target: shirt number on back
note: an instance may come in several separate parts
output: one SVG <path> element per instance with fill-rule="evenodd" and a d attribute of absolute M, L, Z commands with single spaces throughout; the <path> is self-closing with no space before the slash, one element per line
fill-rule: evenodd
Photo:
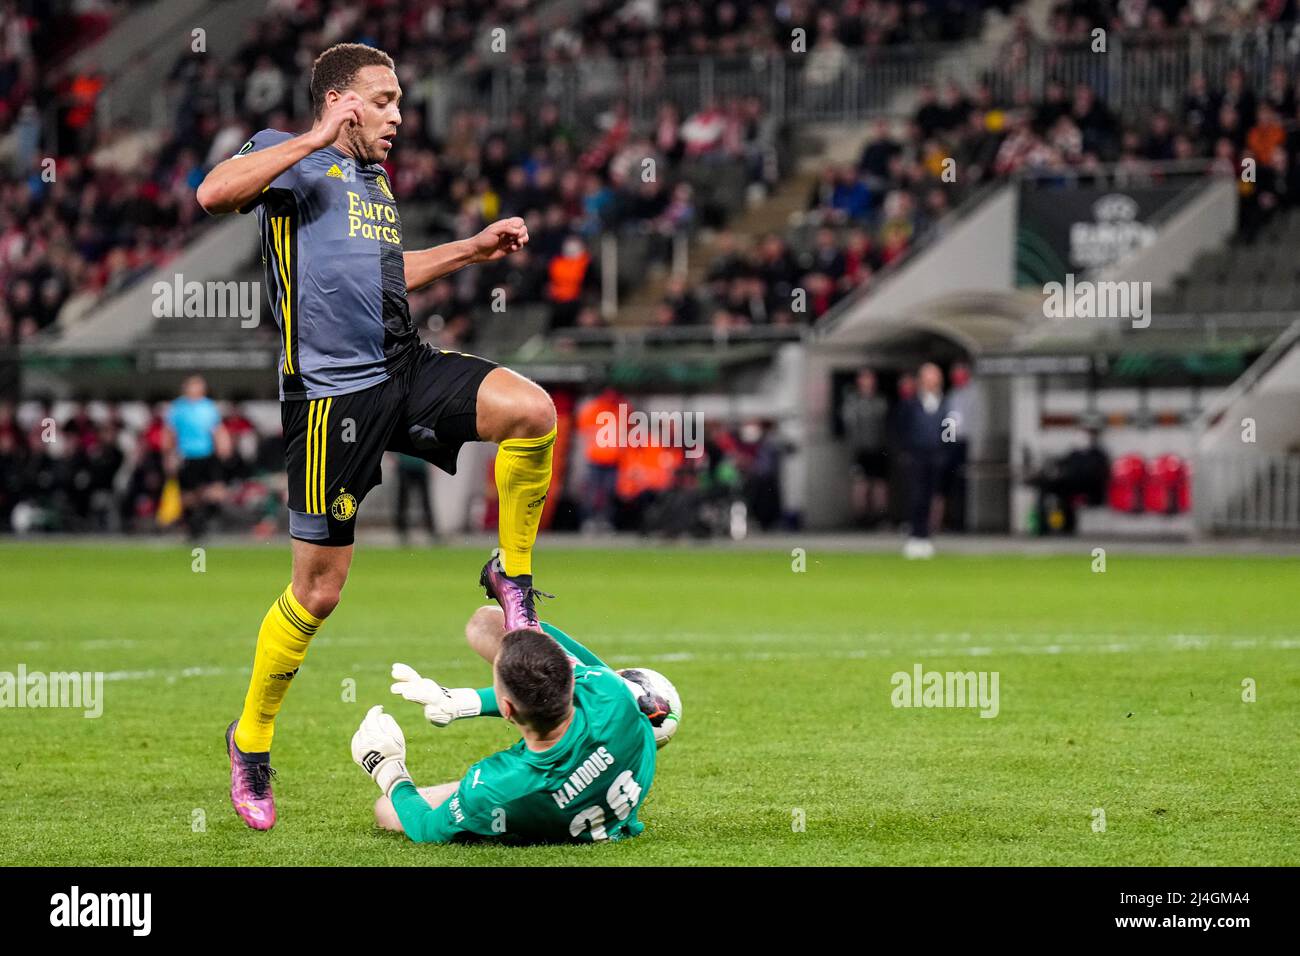
<path fill-rule="evenodd" d="M 578 837 L 590 826 L 592 841 L 603 841 L 607 839 L 607 835 L 604 825 L 605 814 L 603 808 L 599 805 L 594 805 L 582 811 L 573 818 L 570 827 L 570 832 L 573 837 Z"/>
<path fill-rule="evenodd" d="M 606 794 L 606 801 L 619 820 L 626 820 L 638 802 L 643 788 L 634 780 L 631 770 L 624 770 L 611 784 Z M 605 827 L 605 809 L 598 804 L 579 812 L 571 822 L 570 829 L 571 835 L 576 838 L 589 828 L 593 842 L 609 839 Z"/>

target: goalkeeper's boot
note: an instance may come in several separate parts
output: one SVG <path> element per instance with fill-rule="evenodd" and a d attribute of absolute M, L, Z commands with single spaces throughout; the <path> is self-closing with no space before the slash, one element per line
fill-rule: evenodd
<path fill-rule="evenodd" d="M 234 741 L 235 721 L 230 724 L 226 732 L 226 742 L 231 765 L 231 802 L 236 812 L 246 825 L 255 830 L 270 830 L 276 821 L 276 811 L 271 785 L 271 777 L 275 774 L 269 763 L 269 753 L 257 754 L 246 754 L 240 751 Z"/>
<path fill-rule="evenodd" d="M 531 574 L 507 576 L 498 556 L 494 553 L 481 572 L 480 584 L 484 587 L 487 597 L 497 601 L 505 613 L 505 625 L 507 633 L 519 629 L 541 630 L 534 604 L 539 597 L 551 598 L 555 596 L 534 589 Z"/>

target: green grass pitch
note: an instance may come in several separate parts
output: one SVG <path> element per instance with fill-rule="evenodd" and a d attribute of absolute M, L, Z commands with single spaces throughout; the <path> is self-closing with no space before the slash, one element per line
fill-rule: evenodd
<path fill-rule="evenodd" d="M 1300 647 L 1295 620 L 1300 572 L 1294 559 L 1109 556 L 1106 573 L 1092 573 L 1092 556 L 945 556 L 910 564 L 893 555 L 808 551 L 806 572 L 794 571 L 788 551 L 669 548 L 590 550 L 542 541 L 538 583 L 560 595 L 542 613 L 617 666 L 648 664 L 672 677 L 684 697 L 683 729 L 661 757 L 638 840 L 592 847 L 419 846 L 372 828 L 373 785 L 350 761 L 349 740 L 367 706 L 382 701 L 406 729 L 411 770 L 420 784 L 457 779 L 470 762 L 515 740 L 504 721 L 480 718 L 439 730 L 424 725 L 417 708 L 388 694 L 388 665 L 399 659 L 451 686 L 486 684 L 489 670 L 463 643 L 462 623 L 483 598 L 475 585 L 483 554 L 475 550 L 400 551 L 359 548 L 341 606 L 318 635 L 279 719 L 274 753 L 280 821 L 270 834 L 247 831 L 229 807 L 222 733 L 241 706 L 260 616 L 288 579 L 288 547 L 208 548 L 204 573 L 194 572 L 188 547 L 0 545 L 0 671 L 107 671 L 103 717 L 62 709 L 0 709 L 0 864 L 754 865 L 1298 864 Z M 969 709 L 910 709 L 891 706 L 891 675 L 920 665 L 935 671 L 998 671 L 1001 712 L 990 720 Z M 1247 678 L 1255 682 L 1257 700 L 1242 700 Z"/>

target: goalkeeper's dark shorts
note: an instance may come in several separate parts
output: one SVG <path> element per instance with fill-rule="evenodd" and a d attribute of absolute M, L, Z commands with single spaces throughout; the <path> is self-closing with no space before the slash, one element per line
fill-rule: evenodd
<path fill-rule="evenodd" d="M 478 386 L 497 365 L 481 357 L 424 346 L 385 382 L 357 392 L 325 398 L 282 402 L 291 537 L 319 545 L 344 546 L 353 543 L 356 516 L 364 496 L 382 481 L 381 465 L 384 452 L 391 451 L 421 458 L 454 475 L 459 451 L 464 442 L 478 440 L 476 426 Z"/>

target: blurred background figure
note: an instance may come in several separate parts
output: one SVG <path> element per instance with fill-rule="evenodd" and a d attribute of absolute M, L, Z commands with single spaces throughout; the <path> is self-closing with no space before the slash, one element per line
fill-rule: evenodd
<path fill-rule="evenodd" d="M 226 409 L 220 424 L 228 440 L 229 452 L 222 464 L 224 481 L 228 485 L 247 480 L 255 474 L 259 449 L 259 437 L 253 423 L 239 402 L 226 403 Z"/>
<path fill-rule="evenodd" d="M 934 550 L 931 538 L 931 518 L 933 502 L 948 450 L 943 440 L 944 422 L 948 412 L 942 389 L 943 383 L 942 373 L 937 365 L 925 362 L 917 372 L 917 395 L 907 405 L 905 438 L 911 457 L 909 536 L 904 547 L 904 557 L 925 559 L 933 556 Z"/>
<path fill-rule="evenodd" d="M 876 375 L 873 370 L 865 368 L 859 371 L 854 385 L 845 396 L 841 406 L 841 415 L 854 464 L 852 497 L 855 518 L 860 527 L 873 528 L 885 518 L 889 501 L 889 456 L 886 448 L 887 436 L 888 401 L 879 393 Z"/>
<path fill-rule="evenodd" d="M 570 235 L 564 242 L 560 254 L 551 260 L 548 268 L 549 274 L 548 297 L 553 306 L 551 323 L 553 328 L 564 328 L 574 325 L 583 303 L 584 292 L 592 285 L 594 274 L 590 269 L 591 257 L 582 238 Z"/>
<path fill-rule="evenodd" d="M 132 533 L 154 520 L 167 478 L 167 462 L 168 428 L 166 422 L 167 407 L 160 403 L 152 407 L 147 422 L 135 437 L 134 462 L 131 468 L 125 491 L 119 503 L 120 522 L 124 531 Z"/>
<path fill-rule="evenodd" d="M 422 516 L 421 525 L 428 534 L 431 542 L 436 542 L 437 536 L 433 515 L 432 499 L 429 482 L 429 465 L 424 460 L 403 454 L 398 454 L 396 464 L 397 489 L 394 512 L 394 524 L 400 542 L 405 546 L 409 536 L 408 505 L 412 496 L 420 507 Z"/>
<path fill-rule="evenodd" d="M 744 494 L 747 513 L 762 531 L 770 531 L 777 528 L 782 518 L 782 506 L 780 472 L 782 449 L 774 422 L 766 420 L 746 422 L 740 430 L 739 439 L 743 450 Z"/>
<path fill-rule="evenodd" d="M 580 507 L 580 523 L 583 531 L 611 531 L 614 526 L 614 517 L 621 450 L 616 443 L 600 442 L 598 437 L 605 413 L 617 417 L 620 405 L 624 401 L 620 393 L 612 387 L 607 387 L 581 404 L 577 413 L 580 453 L 584 467 L 582 503 Z"/>
<path fill-rule="evenodd" d="M 217 404 L 207 397 L 207 386 L 202 376 L 192 375 L 184 381 L 181 396 L 172 402 L 167 411 L 169 468 L 179 482 L 185 526 L 191 539 L 198 539 L 206 533 L 212 520 L 219 515 L 224 494 L 222 461 L 230 455 L 229 443 Z"/>
<path fill-rule="evenodd" d="M 889 466 L 888 478 L 890 490 L 888 500 L 888 519 L 891 527 L 897 528 L 908 522 L 909 486 L 911 471 L 911 455 L 908 443 L 908 427 L 911 412 L 910 406 L 916 395 L 916 375 L 911 372 L 903 372 L 897 377 L 895 399 L 889 410 L 886 421 L 886 437 Z"/>
<path fill-rule="evenodd" d="M 1038 491 L 1033 528 L 1040 534 L 1075 534 L 1077 530 L 1077 514 L 1080 507 L 1096 507 L 1105 504 L 1111 475 L 1111 460 L 1100 441 L 1100 430 L 1089 428 L 1087 447 L 1074 449 L 1062 456 L 1050 458 L 1036 471 L 1030 474 L 1028 483 Z"/>
<path fill-rule="evenodd" d="M 967 363 L 959 362 L 953 365 L 950 374 L 950 388 L 946 397 L 948 416 L 952 423 L 952 441 L 946 444 L 947 452 L 940 481 L 939 497 L 936 507 L 935 528 L 962 532 L 966 525 L 967 471 L 969 457 L 970 437 L 979 431 L 977 396 L 971 384 L 971 372 Z"/>

